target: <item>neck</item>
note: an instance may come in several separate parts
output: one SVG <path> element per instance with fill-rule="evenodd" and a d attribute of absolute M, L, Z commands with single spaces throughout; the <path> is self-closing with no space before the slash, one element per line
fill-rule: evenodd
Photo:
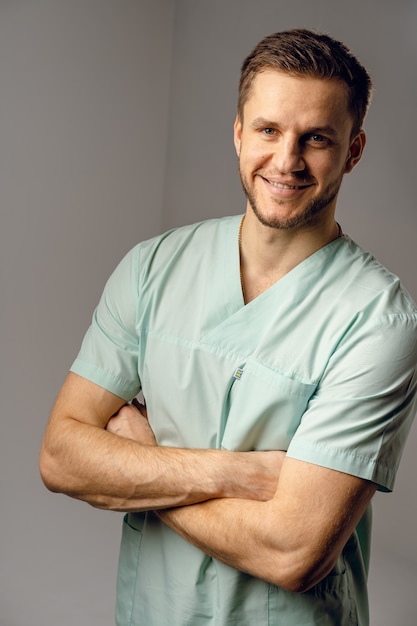
<path fill-rule="evenodd" d="M 303 226 L 297 229 L 277 229 L 262 225 L 249 208 L 242 220 L 239 232 L 239 241 L 241 272 L 241 279 L 245 302 L 249 302 L 271 286 L 309 256 L 341 235 L 341 229 L 332 216 L 323 223 Z"/>

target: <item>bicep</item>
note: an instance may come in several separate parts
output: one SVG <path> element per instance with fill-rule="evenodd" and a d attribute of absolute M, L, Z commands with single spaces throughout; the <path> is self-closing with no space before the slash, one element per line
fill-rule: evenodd
<path fill-rule="evenodd" d="M 109 419 L 113 415 L 125 404 L 125 400 L 100 386 L 70 371 L 58 395 L 52 410 L 48 428 L 52 428 L 58 425 L 63 420 L 71 419 L 80 423 L 98 427 L 104 429 Z"/>
<path fill-rule="evenodd" d="M 86 495 L 91 496 L 89 485 L 92 477 L 96 476 L 96 469 L 85 465 L 94 466 L 92 451 L 94 451 L 96 459 L 104 454 L 108 454 L 107 447 L 109 434 L 104 431 L 107 421 L 126 401 L 76 374 L 69 373 L 57 397 L 48 422 L 43 439 L 40 454 L 40 472 L 45 485 L 51 490 L 65 493 L 88 500 Z"/>
<path fill-rule="evenodd" d="M 365 512 L 376 489 L 376 484 L 358 477 L 317 465 L 286 457 L 282 466 L 277 492 L 271 504 L 273 514 L 285 521 L 286 549 L 299 564 L 301 578 L 305 576 L 307 588 L 311 586 L 327 575 L 334 565 L 344 546 Z"/>

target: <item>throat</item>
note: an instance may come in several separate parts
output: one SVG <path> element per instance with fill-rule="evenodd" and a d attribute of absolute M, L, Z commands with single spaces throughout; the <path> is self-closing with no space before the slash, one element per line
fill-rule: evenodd
<path fill-rule="evenodd" d="M 271 277 L 262 276 L 260 277 L 253 277 L 245 276 L 243 271 L 241 269 L 241 283 L 243 299 L 246 305 L 247 304 L 261 295 L 275 284 L 284 274 Z"/>
<path fill-rule="evenodd" d="M 241 220 L 238 233 L 238 243 L 240 263 L 240 280 L 243 299 L 245 304 L 247 304 L 259 296 L 270 288 L 292 269 L 292 265 L 274 263 L 270 269 L 266 270 L 264 265 L 260 268 L 253 263 L 249 263 L 247 258 L 244 253 L 242 242 L 242 233 L 245 220 L 245 214 Z"/>
<path fill-rule="evenodd" d="M 243 299 L 246 305 L 266 291 L 281 278 L 286 274 L 288 270 L 286 271 L 279 270 L 275 268 L 269 272 L 257 272 L 252 265 L 245 263 L 242 247 L 242 231 L 245 218 L 244 214 L 240 223 L 238 235 L 238 242 L 240 261 L 240 280 Z"/>
<path fill-rule="evenodd" d="M 242 294 L 245 304 L 253 300 L 269 289 L 294 268 L 312 254 L 329 243 L 345 236 L 339 224 L 335 222 L 327 229 L 316 229 L 299 233 L 279 247 L 275 246 L 271 255 L 271 246 L 263 240 L 263 247 L 259 247 L 259 238 L 251 236 L 249 220 L 246 225 L 245 214 L 241 220 L 238 233 L 238 241 L 240 268 L 240 278 Z"/>

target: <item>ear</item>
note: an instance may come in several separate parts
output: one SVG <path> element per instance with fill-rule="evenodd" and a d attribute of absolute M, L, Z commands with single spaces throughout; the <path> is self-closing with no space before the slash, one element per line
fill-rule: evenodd
<path fill-rule="evenodd" d="M 349 150 L 346 161 L 344 173 L 350 173 L 360 160 L 361 159 L 366 142 L 366 134 L 362 129 L 356 136 L 353 140 L 350 145 Z"/>
<path fill-rule="evenodd" d="M 237 115 L 234 124 L 234 142 L 236 153 L 239 158 L 241 146 L 242 124 L 239 115 Z"/>

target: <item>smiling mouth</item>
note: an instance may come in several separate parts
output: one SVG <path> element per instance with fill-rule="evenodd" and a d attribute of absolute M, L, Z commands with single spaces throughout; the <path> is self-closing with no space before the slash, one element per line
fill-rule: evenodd
<path fill-rule="evenodd" d="M 262 176 L 261 176 L 264 180 L 272 186 L 275 187 L 279 189 L 288 190 L 301 190 L 306 188 L 310 186 L 311 185 L 310 183 L 306 183 L 302 185 L 293 185 L 291 184 L 274 181 Z"/>

